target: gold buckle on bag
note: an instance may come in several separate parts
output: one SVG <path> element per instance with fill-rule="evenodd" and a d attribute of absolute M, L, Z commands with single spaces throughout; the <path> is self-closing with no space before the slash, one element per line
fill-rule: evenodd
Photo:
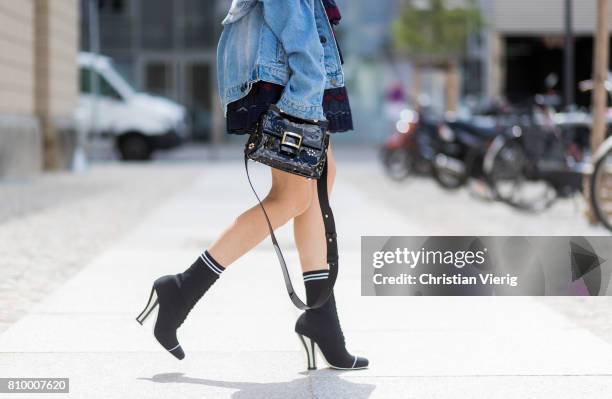
<path fill-rule="evenodd" d="M 301 147 L 302 140 L 302 136 L 296 133 L 288 131 L 285 131 L 282 136 L 281 145 L 284 145 L 298 149 Z M 287 136 L 297 139 L 297 144 L 293 143 L 294 142 L 287 141 Z"/>

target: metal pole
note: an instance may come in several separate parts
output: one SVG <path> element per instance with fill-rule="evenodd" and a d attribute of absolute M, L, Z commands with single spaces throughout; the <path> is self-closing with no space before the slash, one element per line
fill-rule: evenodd
<path fill-rule="evenodd" d="M 609 47 L 610 43 L 608 14 L 609 10 L 609 4 L 608 0 L 598 0 L 597 27 L 595 40 L 594 65 L 593 79 L 594 85 L 592 96 L 593 118 L 593 126 L 591 140 L 591 148 L 594 153 L 605 138 L 606 126 L 607 99 L 606 82 L 608 78 L 609 58 Z"/>
<path fill-rule="evenodd" d="M 574 60 L 574 45 L 573 22 L 573 0 L 565 0 L 565 39 L 564 62 L 564 103 L 566 110 L 570 111 L 573 107 L 575 102 L 575 83 Z"/>
<path fill-rule="evenodd" d="M 86 169 L 88 164 L 87 158 L 88 148 L 88 139 L 94 135 L 98 125 L 98 102 L 99 80 L 92 65 L 90 69 L 90 84 L 92 100 L 91 103 L 91 110 L 89 126 L 80 126 L 77 132 L 77 143 L 71 168 L 75 171 L 81 171 Z M 89 30 L 89 51 L 95 55 L 99 52 L 99 34 L 97 1 L 93 0 L 89 0 L 80 3 L 87 9 L 83 9 L 83 15 L 87 15 L 88 26 Z"/>
<path fill-rule="evenodd" d="M 480 51 L 481 64 L 483 73 L 481 73 L 483 81 L 481 94 L 485 98 L 491 97 L 492 90 L 491 87 L 492 60 L 491 53 L 491 33 L 492 35 L 491 27 L 487 24 L 483 24 L 481 31 L 482 43 Z M 491 8 L 491 2 L 487 0 L 480 0 L 480 7 L 484 20 L 489 21 L 492 15 Z"/>
<path fill-rule="evenodd" d="M 89 42 L 89 47 L 90 53 L 95 57 L 91 67 L 90 80 L 92 100 L 92 109 L 89 134 L 91 135 L 95 135 L 98 124 L 98 110 L 99 88 L 99 81 L 98 74 L 96 71 L 95 64 L 97 64 L 97 57 L 100 51 L 99 25 L 98 10 L 98 4 L 97 0 L 88 0 Z"/>

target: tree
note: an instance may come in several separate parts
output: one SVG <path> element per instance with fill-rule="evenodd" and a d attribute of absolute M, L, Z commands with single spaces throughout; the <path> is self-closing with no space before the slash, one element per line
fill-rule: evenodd
<path fill-rule="evenodd" d="M 610 44 L 609 27 L 609 0 L 597 0 L 597 19 L 595 33 L 593 61 L 593 81 L 592 104 L 592 116 L 593 120 L 591 136 L 591 150 L 593 154 L 595 153 L 606 137 L 606 123 L 607 101 L 608 94 L 606 88 L 606 82 L 608 78 L 609 62 L 609 48 Z M 591 194 L 590 183 L 590 179 L 585 175 L 583 192 L 587 198 L 587 204 L 589 204 L 586 214 L 588 220 L 592 223 L 597 223 L 597 218 L 592 207 L 592 201 L 587 197 Z"/>
<path fill-rule="evenodd" d="M 447 69 L 447 110 L 455 110 L 458 98 L 458 66 L 465 53 L 469 36 L 479 30 L 483 24 L 482 18 L 479 7 L 474 0 L 465 0 L 462 7 L 449 7 L 449 0 L 402 0 L 402 10 L 400 15 L 393 25 L 393 35 L 396 49 L 412 58 L 417 66 L 424 65 L 443 67 Z"/>

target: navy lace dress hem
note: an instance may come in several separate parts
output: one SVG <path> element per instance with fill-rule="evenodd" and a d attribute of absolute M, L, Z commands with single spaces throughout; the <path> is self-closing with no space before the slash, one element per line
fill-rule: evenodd
<path fill-rule="evenodd" d="M 258 81 L 252 87 L 247 96 L 229 104 L 227 114 L 227 132 L 230 134 L 250 134 L 255 128 L 257 122 L 270 105 L 278 102 L 282 94 L 284 86 L 263 81 Z M 328 129 L 329 133 L 345 132 L 353 129 L 353 124 L 351 111 L 347 93 L 344 87 L 324 90 L 323 109 L 328 123 Z"/>

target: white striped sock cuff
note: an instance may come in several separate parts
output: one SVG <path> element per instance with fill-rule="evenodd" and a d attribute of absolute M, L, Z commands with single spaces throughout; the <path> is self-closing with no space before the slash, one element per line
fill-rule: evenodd
<path fill-rule="evenodd" d="M 209 251 L 206 251 L 200 255 L 201 260 L 202 260 L 207 267 L 214 273 L 218 275 L 220 275 L 225 269 L 225 268 L 221 266 L 218 262 L 216 262 L 208 252 Z"/>
<path fill-rule="evenodd" d="M 315 271 L 303 273 L 304 282 L 306 282 L 318 280 L 323 280 L 328 279 L 329 275 L 329 271 L 327 270 L 317 270 L 319 271 Z"/>

